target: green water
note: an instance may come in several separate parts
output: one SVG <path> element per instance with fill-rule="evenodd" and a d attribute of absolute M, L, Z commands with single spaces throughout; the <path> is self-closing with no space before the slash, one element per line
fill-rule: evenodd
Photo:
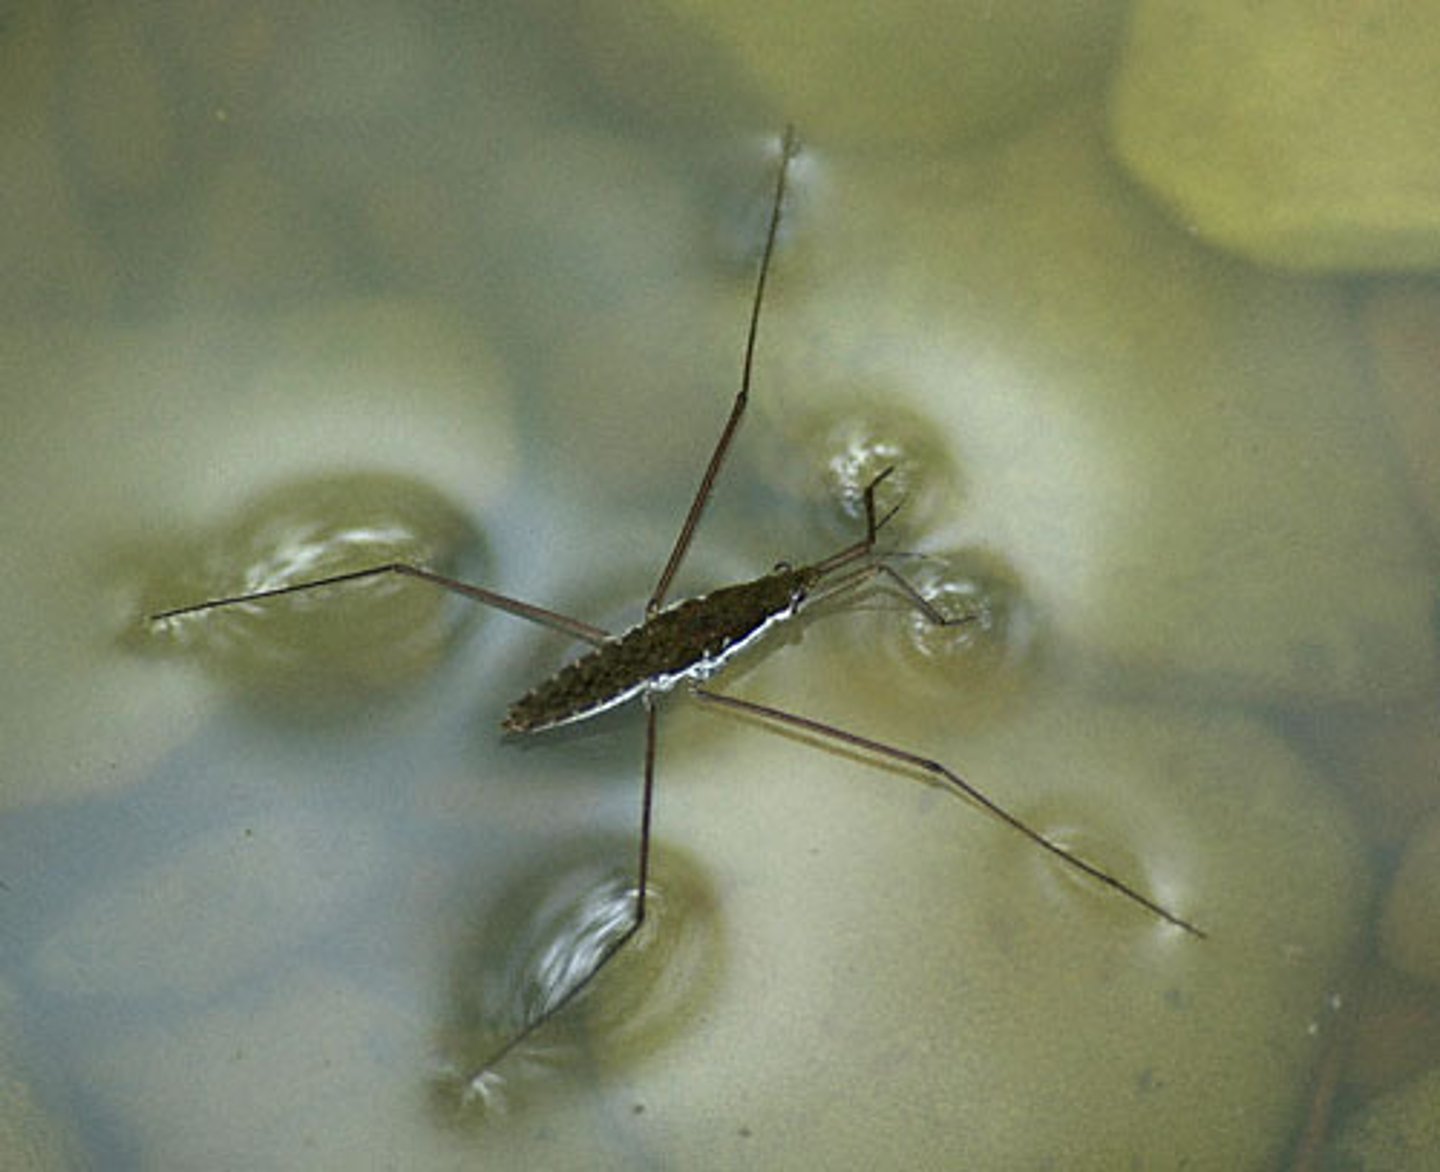
<path fill-rule="evenodd" d="M 1275 1167 L 1296 1128 L 1358 945 L 1372 871 L 1331 740 L 1298 734 L 1348 712 L 1357 742 L 1434 691 L 1428 560 L 1368 396 L 1344 289 L 1258 271 L 1207 250 L 1162 218 L 1108 161 L 1098 77 L 1067 98 L 1003 99 L 988 133 L 889 149 L 812 137 L 800 159 L 762 336 L 753 408 L 680 586 L 684 592 L 826 553 L 854 531 L 826 497 L 843 441 L 895 445 L 909 488 L 896 540 L 952 559 L 901 567 L 939 575 L 995 622 L 960 641 L 933 640 L 892 608 L 840 609 L 746 664 L 723 686 L 937 757 L 1038 826 L 1205 927 L 1194 941 L 1068 871 L 945 790 L 673 701 L 662 719 L 654 922 L 643 944 L 505 1076 L 502 1116 L 456 1093 L 510 1010 L 509 973 L 547 943 L 548 912 L 626 874 L 633 852 L 642 727 L 634 712 L 522 747 L 499 736 L 504 707 L 567 654 L 564 638 L 400 584 L 151 631 L 141 615 L 333 558 L 418 557 L 612 630 L 637 619 L 733 395 L 780 110 L 720 68 L 727 104 L 659 112 L 596 63 L 575 75 L 580 39 L 519 9 L 454 18 L 419 8 L 370 10 L 366 23 L 272 13 L 141 21 L 28 12 L 12 31 L 15 108 L 44 112 L 9 151 L 33 228 L 5 315 L 6 774 L 0 848 L 6 1079 L 23 1090 L 5 1127 L 53 1150 L 52 1167 L 1045 1168 Z"/>

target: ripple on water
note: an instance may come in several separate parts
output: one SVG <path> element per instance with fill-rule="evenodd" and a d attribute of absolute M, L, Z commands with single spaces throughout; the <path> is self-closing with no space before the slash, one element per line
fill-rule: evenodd
<path fill-rule="evenodd" d="M 630 1065 L 672 1041 L 713 996 L 720 973 L 723 942 L 714 894 L 696 863 L 683 853 L 654 846 L 645 923 L 591 982 L 586 980 L 631 924 L 635 894 L 633 860 L 636 844 L 628 839 L 607 839 L 560 846 L 529 868 L 495 899 L 467 940 L 458 947 L 452 967 L 449 1022 L 441 1029 L 439 1074 L 434 1084 L 436 1107 L 452 1119 L 504 1109 L 519 1093 L 568 1078 L 578 1049 L 592 1062 L 610 1067 Z M 556 1016 L 508 1050 L 527 1025 L 554 1011 L 580 986 Z M 503 1050 L 503 1056 L 492 1069 L 486 1066 Z"/>
<path fill-rule="evenodd" d="M 254 701 L 309 708 L 397 688 L 425 674 L 447 653 L 462 625 L 480 609 L 427 584 L 388 576 L 181 616 L 145 629 L 148 637 L 183 648 L 187 657 Z M 274 489 L 248 504 L 230 524 L 159 559 L 169 566 L 143 586 L 145 611 L 284 586 L 393 561 L 403 561 L 462 576 L 477 575 L 484 539 L 457 507 L 421 481 L 389 474 L 345 474 L 304 478 Z"/>

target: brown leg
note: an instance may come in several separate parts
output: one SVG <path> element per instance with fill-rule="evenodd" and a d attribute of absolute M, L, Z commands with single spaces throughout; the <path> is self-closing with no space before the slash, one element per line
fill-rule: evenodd
<path fill-rule="evenodd" d="M 566 989 L 560 990 L 540 1015 L 526 1023 L 466 1079 L 471 1094 L 482 1096 L 496 1077 L 496 1067 L 544 1025 L 559 1015 L 589 986 L 605 967 L 636 936 L 645 919 L 650 866 L 651 834 L 657 730 L 657 713 L 654 699 L 647 695 L 644 700 L 646 715 L 646 733 L 637 876 L 633 899 L 633 911 L 630 923 L 606 945 L 592 967 Z"/>
<path fill-rule="evenodd" d="M 200 612 L 295 594 L 315 589 L 391 574 L 424 581 L 527 620 L 570 635 L 583 642 L 598 645 L 610 639 L 609 632 L 557 612 L 403 562 L 392 562 L 266 590 L 221 597 L 160 611 L 147 616 L 147 621 L 157 623 Z"/>
<path fill-rule="evenodd" d="M 663 606 L 670 588 L 690 545 L 704 509 L 710 498 L 716 480 L 747 406 L 758 334 L 759 319 L 782 208 L 789 161 L 800 149 L 792 127 L 787 127 L 782 142 L 782 155 L 777 174 L 767 234 L 753 298 L 742 367 L 741 384 L 733 403 L 730 414 L 717 442 L 670 554 L 647 604 L 647 614 L 653 614 Z"/>
<path fill-rule="evenodd" d="M 941 763 L 896 746 L 884 743 L 813 719 L 756 702 L 718 693 L 695 686 L 690 692 L 700 701 L 790 728 L 918 770 L 940 780 L 990 813 L 1063 862 L 1115 891 L 1159 918 L 1203 939 L 1207 934 L 1196 925 L 1172 912 L 1129 885 L 1049 839 Z"/>

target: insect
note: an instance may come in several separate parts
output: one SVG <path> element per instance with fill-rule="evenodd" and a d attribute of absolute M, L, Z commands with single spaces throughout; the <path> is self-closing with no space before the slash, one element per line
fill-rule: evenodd
<path fill-rule="evenodd" d="M 974 615 L 945 616 L 876 549 L 880 532 L 902 505 L 879 512 L 875 493 L 894 468 L 883 469 L 863 490 L 864 532 L 856 541 L 817 561 L 796 566 L 783 562 L 756 578 L 673 603 L 668 601 L 672 584 L 688 552 L 748 405 L 762 308 L 785 197 L 790 164 L 800 149 L 792 128 L 784 133 L 746 331 L 739 387 L 669 555 L 646 604 L 643 621 L 620 635 L 552 610 L 405 562 L 392 562 L 259 591 L 209 599 L 149 615 L 157 623 L 212 610 L 385 576 L 413 578 L 566 634 L 591 647 L 511 705 L 502 726 L 510 735 L 533 735 L 639 699 L 646 717 L 637 865 L 628 922 L 597 951 L 587 971 L 560 990 L 494 1052 L 470 1081 L 480 1089 L 499 1063 L 575 999 L 638 932 L 645 919 L 650 872 L 658 699 L 681 684 L 701 704 L 739 713 L 925 774 L 976 804 L 1063 863 L 1123 897 L 1146 912 L 1201 939 L 1205 931 L 1125 882 L 1049 839 L 945 765 L 910 750 L 786 710 L 712 690 L 706 682 L 741 651 L 818 599 L 833 597 L 879 579 L 934 625 L 951 626 L 973 621 Z"/>

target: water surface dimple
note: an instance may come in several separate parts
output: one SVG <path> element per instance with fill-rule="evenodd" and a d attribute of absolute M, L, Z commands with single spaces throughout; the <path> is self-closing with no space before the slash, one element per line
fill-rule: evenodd
<path fill-rule="evenodd" d="M 342 706 L 355 697 L 392 690 L 427 673 L 447 652 L 464 626 L 481 618 L 482 609 L 429 583 L 385 575 L 180 615 L 151 625 L 155 638 L 173 640 L 192 658 L 255 704 Z M 174 567 L 145 588 L 151 610 L 278 588 L 394 562 L 403 562 L 462 577 L 478 577 L 486 567 L 483 540 L 470 519 L 423 481 L 391 475 L 351 474 L 295 480 L 245 505 L 234 520 L 191 545 L 180 545 L 168 560 Z"/>

